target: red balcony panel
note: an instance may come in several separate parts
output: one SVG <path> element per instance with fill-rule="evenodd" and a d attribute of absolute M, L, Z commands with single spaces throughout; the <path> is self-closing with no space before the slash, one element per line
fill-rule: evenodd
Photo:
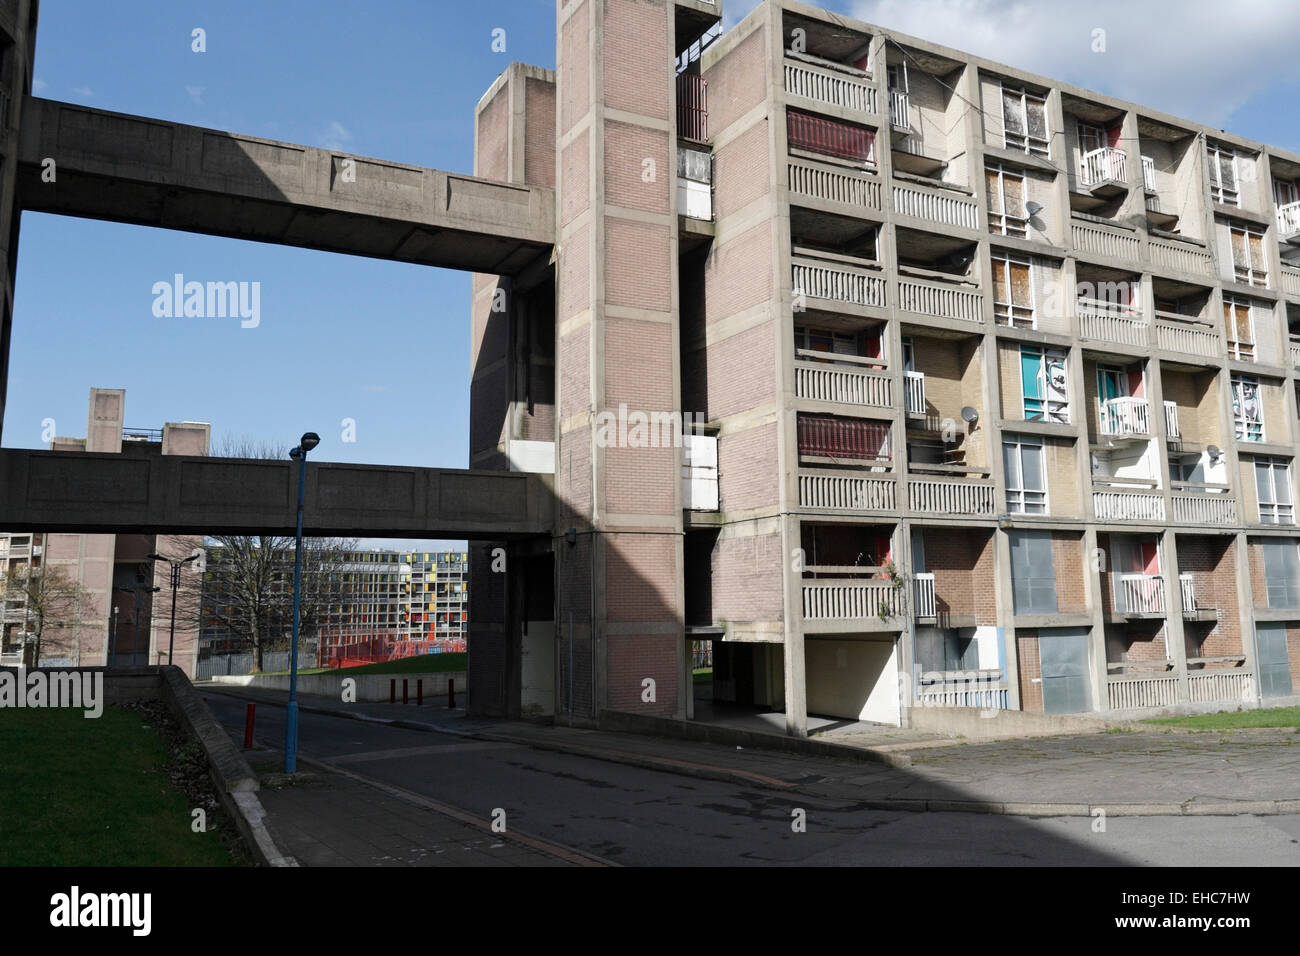
<path fill-rule="evenodd" d="M 677 75 L 676 81 L 677 103 L 677 124 L 679 137 L 702 142 L 707 140 L 706 80 L 698 74 L 681 73 Z"/>
<path fill-rule="evenodd" d="M 868 162 L 873 160 L 874 132 L 865 128 L 794 110 L 787 110 L 787 129 L 789 146 L 857 162 Z"/>
<path fill-rule="evenodd" d="M 798 419 L 798 442 L 800 455 L 840 459 L 873 460 L 887 459 L 890 454 L 889 448 L 890 426 L 886 423 L 813 415 L 800 415 Z"/>

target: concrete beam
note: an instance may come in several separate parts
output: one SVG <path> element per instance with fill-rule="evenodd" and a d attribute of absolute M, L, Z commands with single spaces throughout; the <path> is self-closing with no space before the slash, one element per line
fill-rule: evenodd
<path fill-rule="evenodd" d="M 555 234 L 554 190 L 518 185 L 86 107 L 29 96 L 23 99 L 17 195 L 19 209 L 152 226 L 502 275 L 516 275 L 540 257 L 549 257 Z"/>
<path fill-rule="evenodd" d="M 127 529 L 138 533 L 211 534 L 294 534 L 298 465 L 290 461 L 134 454 L 127 450 L 120 454 L 0 449 L 0 527 L 16 531 L 111 533 Z M 553 526 L 553 493 L 549 478 L 533 474 L 351 464 L 308 461 L 304 532 L 313 536 L 509 539 L 550 533 Z"/>

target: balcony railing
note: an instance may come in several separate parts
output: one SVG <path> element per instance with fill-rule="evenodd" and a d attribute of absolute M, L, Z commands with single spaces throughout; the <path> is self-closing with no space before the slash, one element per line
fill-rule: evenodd
<path fill-rule="evenodd" d="M 820 471 L 798 473 L 799 503 L 801 508 L 832 511 L 894 511 L 896 506 L 896 480 L 891 477 L 876 477 L 851 472 Z"/>
<path fill-rule="evenodd" d="M 1183 242 L 1150 237 L 1148 241 L 1149 256 L 1152 262 L 1162 267 L 1175 271 L 1196 275 L 1208 276 L 1213 274 L 1213 260 L 1210 254 L 1199 247 Z"/>
<path fill-rule="evenodd" d="M 1000 671 L 954 671 L 950 672 L 929 672 L 921 674 L 916 693 L 920 706 L 980 708 L 986 710 L 1008 710 L 1008 687 Z"/>
<path fill-rule="evenodd" d="M 1280 266 L 1280 284 L 1283 291 L 1296 295 L 1300 295 L 1300 268 L 1285 265 Z"/>
<path fill-rule="evenodd" d="M 864 75 L 857 75 L 805 62 L 798 62 L 788 58 L 784 62 L 784 78 L 786 93 L 793 95 L 859 112 L 876 113 L 876 89 Z"/>
<path fill-rule="evenodd" d="M 821 258 L 819 254 L 796 249 L 792 262 L 792 284 L 794 292 L 809 297 L 835 300 L 861 306 L 886 307 L 886 286 L 884 278 L 877 273 L 847 261 L 847 257 Z"/>
<path fill-rule="evenodd" d="M 910 129 L 909 97 L 906 92 L 896 89 L 889 90 L 890 116 L 891 125 L 903 129 Z"/>
<path fill-rule="evenodd" d="M 1300 201 L 1279 206 L 1277 210 L 1277 218 L 1280 237 L 1285 238 L 1300 234 Z"/>
<path fill-rule="evenodd" d="M 1145 399 L 1130 397 L 1120 397 L 1098 402 L 1098 412 L 1099 434 L 1103 436 L 1144 436 L 1150 434 L 1148 404 Z"/>
<path fill-rule="evenodd" d="M 880 181 L 866 172 L 845 167 L 791 158 L 788 162 L 788 185 L 791 193 L 816 199 L 832 201 L 867 209 L 880 210 L 882 201 Z"/>
<path fill-rule="evenodd" d="M 1294 367 L 1300 369 L 1300 338 L 1291 337 L 1288 344 L 1290 364 Z"/>
<path fill-rule="evenodd" d="M 1111 710 L 1119 710 L 1170 706 L 1176 702 L 1178 677 L 1162 675 L 1160 676 L 1134 676 L 1112 677 L 1108 679 L 1108 703 Z"/>
<path fill-rule="evenodd" d="M 900 310 L 939 317 L 963 320 L 978 323 L 983 323 L 983 298 L 981 293 L 960 288 L 938 281 L 899 278 L 898 289 Z"/>
<path fill-rule="evenodd" d="M 1142 156 L 1141 159 L 1143 174 L 1144 189 L 1153 192 L 1157 191 L 1154 158 L 1147 156 Z"/>
<path fill-rule="evenodd" d="M 1217 358 L 1220 353 L 1220 339 L 1217 330 L 1210 324 L 1191 317 L 1160 311 L 1156 311 L 1156 322 L 1157 344 L 1162 349 L 1208 358 Z"/>
<path fill-rule="evenodd" d="M 1230 493 L 1194 493 L 1175 489 L 1171 497 L 1173 514 L 1175 523 L 1212 525 L 1217 526 L 1233 526 L 1236 522 L 1235 499 Z"/>
<path fill-rule="evenodd" d="M 1164 410 L 1166 437 L 1170 439 L 1181 439 L 1178 416 L 1178 410 L 1176 402 L 1168 401 L 1163 402 Z"/>
<path fill-rule="evenodd" d="M 1081 180 L 1084 185 L 1093 186 L 1106 182 L 1127 183 L 1126 165 L 1127 153 L 1123 150 L 1111 147 L 1102 147 L 1083 154 L 1081 166 Z"/>
<path fill-rule="evenodd" d="M 1080 299 L 1077 303 L 1081 334 L 1085 338 L 1127 345 L 1139 346 L 1147 344 L 1148 324 L 1144 317 L 1133 310 L 1090 299 Z"/>
<path fill-rule="evenodd" d="M 1197 611 L 1196 590 L 1194 576 L 1190 573 L 1180 573 L 1179 578 L 1183 617 L 1194 617 Z"/>
<path fill-rule="evenodd" d="M 1094 512 L 1098 521 L 1126 521 L 1159 522 L 1165 521 L 1164 497 L 1158 493 L 1138 491 L 1118 491 L 1111 489 L 1093 489 Z"/>
<path fill-rule="evenodd" d="M 802 588 L 803 616 L 805 620 L 832 620 L 865 622 L 869 620 L 893 617 L 899 613 L 899 589 L 889 580 L 862 582 L 843 580 L 804 582 Z"/>
<path fill-rule="evenodd" d="M 708 139 L 707 126 L 706 92 L 707 84 L 703 76 L 697 74 L 681 73 L 676 76 L 677 110 L 677 124 L 679 137 L 704 142 Z"/>
<path fill-rule="evenodd" d="M 942 515 L 948 514 L 955 515 L 991 516 L 996 515 L 995 490 L 991 482 L 978 479 L 955 479 L 909 478 L 908 483 L 909 509 L 913 512 Z"/>
<path fill-rule="evenodd" d="M 1194 702 L 1209 702 L 1254 700 L 1256 695 L 1254 676 L 1252 671 L 1234 668 L 1206 670 L 1188 673 L 1188 685 L 1190 700 Z"/>
<path fill-rule="evenodd" d="M 884 373 L 810 361 L 795 361 L 796 396 L 802 399 L 865 406 L 888 408 L 893 407 L 892 392 L 892 380 Z"/>
<path fill-rule="evenodd" d="M 1076 219 L 1072 223 L 1072 240 L 1076 248 L 1081 251 L 1108 256 L 1113 258 L 1129 260 L 1137 259 L 1140 251 L 1140 240 L 1131 232 L 1110 227 L 1097 223 L 1082 222 Z"/>
<path fill-rule="evenodd" d="M 927 189 L 911 185 L 905 185 L 895 182 L 892 188 L 893 207 L 896 213 L 941 224 L 961 227 L 974 230 L 978 228 L 978 207 L 974 201 L 947 194 L 943 190 Z"/>
<path fill-rule="evenodd" d="M 1116 612 L 1122 614 L 1148 614 L 1157 615 L 1165 613 L 1164 579 L 1159 575 L 1132 573 L 1114 573 L 1114 603 Z"/>
<path fill-rule="evenodd" d="M 925 379 L 925 373 L 906 371 L 904 376 L 905 410 L 908 417 L 924 418 L 926 414 Z"/>
<path fill-rule="evenodd" d="M 920 618 L 933 618 L 937 616 L 937 611 L 935 591 L 935 581 L 933 573 L 915 573 L 914 578 L 914 616 Z"/>

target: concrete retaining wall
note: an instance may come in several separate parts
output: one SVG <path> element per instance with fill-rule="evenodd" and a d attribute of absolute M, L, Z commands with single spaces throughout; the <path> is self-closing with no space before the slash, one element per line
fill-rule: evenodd
<path fill-rule="evenodd" d="M 330 697 L 341 701 L 343 680 L 350 678 L 356 681 L 356 702 L 387 702 L 390 698 L 390 681 L 396 680 L 396 699 L 401 701 L 404 680 L 411 700 L 416 699 L 418 681 L 423 681 L 423 693 L 426 699 L 447 696 L 448 681 L 453 681 L 458 698 L 465 693 L 467 681 L 465 672 L 386 674 L 364 673 L 349 673 L 348 669 L 341 669 L 324 674 L 299 675 L 297 689 L 300 694 Z M 211 683 L 288 691 L 289 675 L 214 676 Z"/>
<path fill-rule="evenodd" d="M 910 713 L 910 729 L 970 738 L 1032 736 L 1092 733 L 1103 731 L 1113 723 L 1098 718 L 1072 715 L 1054 715 L 1008 710 L 983 710 L 976 708 L 935 707 L 912 707 Z"/>

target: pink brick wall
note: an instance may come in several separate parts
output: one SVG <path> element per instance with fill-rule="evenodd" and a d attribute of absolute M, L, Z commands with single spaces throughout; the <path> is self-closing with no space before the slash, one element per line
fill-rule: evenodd
<path fill-rule="evenodd" d="M 551 83 L 528 77 L 525 82 L 525 182 L 530 185 L 539 185 L 551 188 L 555 187 L 555 85 Z"/>

